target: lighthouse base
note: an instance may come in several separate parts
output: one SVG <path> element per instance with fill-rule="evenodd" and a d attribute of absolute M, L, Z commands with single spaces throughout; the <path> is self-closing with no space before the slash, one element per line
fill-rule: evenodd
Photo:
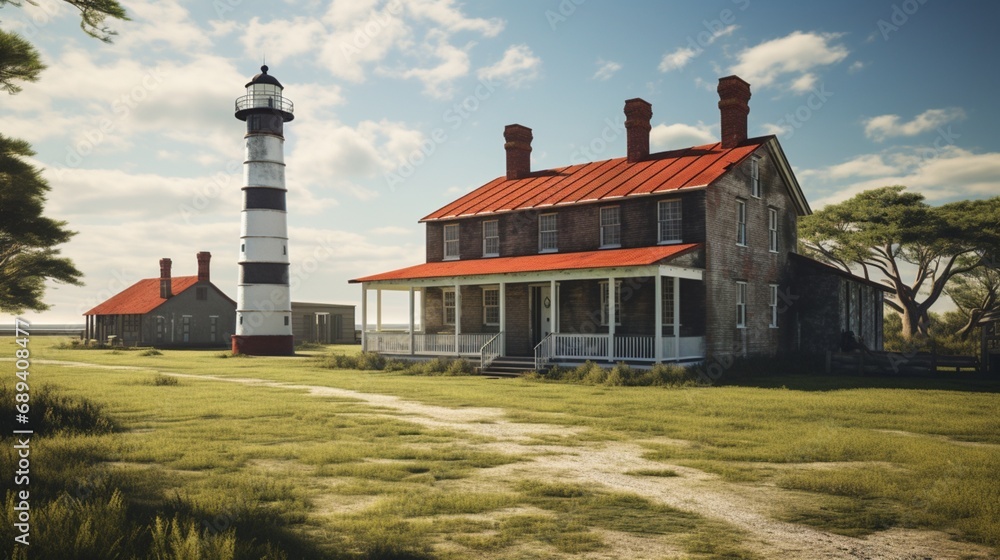
<path fill-rule="evenodd" d="M 292 335 L 254 335 L 252 336 L 232 335 L 232 352 L 235 354 L 242 354 L 258 356 L 289 356 L 294 355 L 294 343 Z"/>

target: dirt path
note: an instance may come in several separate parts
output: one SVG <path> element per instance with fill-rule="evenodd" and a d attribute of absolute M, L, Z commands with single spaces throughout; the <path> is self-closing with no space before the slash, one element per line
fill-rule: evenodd
<path fill-rule="evenodd" d="M 423 404 L 394 396 L 327 387 L 284 383 L 252 378 L 229 378 L 159 371 L 163 374 L 183 378 L 245 384 L 288 390 L 306 390 L 312 395 L 355 399 L 393 412 L 393 417 L 429 427 L 454 430 L 488 438 L 492 442 L 472 445 L 485 449 L 529 457 L 530 461 L 509 464 L 489 470 L 489 477 L 534 478 L 569 480 L 600 485 L 612 490 L 637 494 L 666 505 L 730 523 L 753 535 L 744 545 L 767 558 L 814 560 L 860 559 L 867 560 L 986 559 L 995 558 L 989 548 L 950 540 L 946 533 L 896 528 L 861 538 L 841 536 L 810 527 L 775 520 L 766 514 L 779 489 L 728 483 L 716 476 L 696 469 L 643 459 L 642 439 L 630 443 L 603 442 L 572 446 L 530 444 L 534 437 L 570 435 L 584 430 L 555 425 L 510 422 L 502 408 L 452 408 Z M 121 370 L 150 370 L 133 366 L 116 366 L 48 360 L 35 360 L 56 365 L 98 367 Z M 665 468 L 678 472 L 678 477 L 649 477 L 624 474 L 639 469 L 661 470 Z M 672 442 L 661 438 L 648 441 L 657 443 Z"/>

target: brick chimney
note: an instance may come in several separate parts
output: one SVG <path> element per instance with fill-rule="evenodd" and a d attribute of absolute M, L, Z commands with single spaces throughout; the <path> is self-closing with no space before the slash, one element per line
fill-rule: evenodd
<path fill-rule="evenodd" d="M 720 78 L 717 89 L 720 99 L 718 105 L 721 115 L 721 142 L 723 148 L 734 148 L 747 139 L 747 116 L 749 112 L 749 101 L 751 97 L 750 85 L 736 75 Z"/>
<path fill-rule="evenodd" d="M 640 98 L 625 100 L 624 112 L 626 116 L 625 125 L 627 132 L 627 161 L 631 163 L 640 161 L 648 157 L 650 150 L 650 136 L 652 111 L 651 104 Z"/>
<path fill-rule="evenodd" d="M 197 254 L 198 270 L 198 282 L 210 282 L 210 266 L 211 252 L 200 252 Z"/>
<path fill-rule="evenodd" d="M 160 268 L 160 298 L 167 299 L 172 297 L 171 262 L 171 259 L 167 258 L 163 258 L 159 260 Z"/>
<path fill-rule="evenodd" d="M 531 142 L 533 138 L 531 129 L 518 124 L 506 125 L 504 132 L 506 156 L 506 173 L 507 179 L 519 179 L 530 175 L 530 164 Z"/>

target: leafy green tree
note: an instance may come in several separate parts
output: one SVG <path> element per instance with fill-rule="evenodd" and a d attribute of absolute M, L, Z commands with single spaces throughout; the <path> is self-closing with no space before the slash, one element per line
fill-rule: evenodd
<path fill-rule="evenodd" d="M 953 300 L 965 319 L 965 323 L 958 332 L 958 336 L 964 340 L 969 338 L 981 321 L 1000 320 L 1000 270 L 995 262 L 990 261 L 985 264 L 961 275 L 954 277 L 946 289 L 946 293 Z"/>
<path fill-rule="evenodd" d="M 65 229 L 66 223 L 42 216 L 46 192 L 51 189 L 39 171 L 22 159 L 34 155 L 27 142 L 8 138 L 0 134 L 0 311 L 19 313 L 27 309 L 39 311 L 49 308 L 41 299 L 44 292 L 44 283 L 47 278 L 66 283 L 80 285 L 81 274 L 69 259 L 59 257 L 59 250 L 55 246 L 66 242 L 76 233 Z"/>
<path fill-rule="evenodd" d="M 933 207 L 925 203 L 923 195 L 906 191 L 904 186 L 889 186 L 863 192 L 843 202 L 829 206 L 799 221 L 800 240 L 806 253 L 847 271 L 857 267 L 866 278 L 880 280 L 896 292 L 885 299 L 885 304 L 902 316 L 902 337 L 909 342 L 917 333 L 926 337 L 930 320 L 929 309 L 940 298 L 949 282 L 955 277 L 973 271 L 984 263 L 983 255 L 992 254 L 1000 241 L 1000 197 L 985 200 L 963 201 Z"/>
<path fill-rule="evenodd" d="M 46 279 L 80 286 L 82 275 L 69 259 L 61 257 L 56 246 L 68 241 L 75 233 L 66 229 L 66 224 L 43 216 L 45 197 L 50 187 L 39 171 L 24 159 L 34 155 L 29 143 L 0 134 L 0 311 L 16 313 L 28 310 L 40 311 L 49 308 L 42 300 Z M 0 89 L 14 95 L 22 90 L 18 82 L 35 82 L 44 67 L 36 49 L 16 33 L 0 30 Z M 108 43 L 115 32 L 105 25 L 107 18 L 128 19 L 125 11 L 117 0 L 63 0 L 80 11 L 81 27 L 86 34 Z M 23 5 L 18 0 L 0 0 L 0 7 Z"/>

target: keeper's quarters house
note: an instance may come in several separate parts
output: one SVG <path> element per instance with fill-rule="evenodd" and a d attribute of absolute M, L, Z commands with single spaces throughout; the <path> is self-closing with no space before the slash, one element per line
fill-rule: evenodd
<path fill-rule="evenodd" d="M 651 105 L 640 98 L 625 101 L 627 157 L 538 171 L 530 170 L 532 130 L 516 124 L 505 127 L 506 173 L 421 219 L 426 225 L 426 263 L 352 280 L 362 285 L 363 348 L 402 355 L 461 355 L 481 358 L 484 366 L 501 356 L 531 356 L 536 367 L 552 361 L 688 361 L 727 356 L 838 348 L 844 331 L 853 331 L 870 348 L 881 348 L 882 286 L 832 269 L 796 254 L 798 218 L 812 212 L 775 136 L 747 138 L 750 86 L 736 75 L 720 79 L 721 142 L 650 154 Z M 379 308 L 383 289 L 409 292 L 410 328 L 402 332 L 382 331 L 380 307 L 375 330 L 368 320 L 368 291 L 377 290 Z M 421 314 L 418 332 L 414 309 L 419 295 Z"/>
<path fill-rule="evenodd" d="M 142 345 L 161 347 L 227 347 L 235 328 L 236 304 L 210 281 L 210 252 L 199 252 L 197 256 L 198 276 L 171 277 L 171 258 L 160 259 L 160 277 L 141 280 L 85 313 L 86 323 L 86 338 L 104 342 L 114 335 L 113 341 L 127 346 Z"/>

